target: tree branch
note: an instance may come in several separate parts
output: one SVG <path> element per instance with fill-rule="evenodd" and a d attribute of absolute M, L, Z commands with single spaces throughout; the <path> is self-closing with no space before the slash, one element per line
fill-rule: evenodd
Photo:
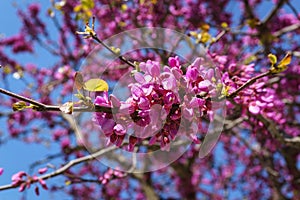
<path fill-rule="evenodd" d="M 53 172 L 43 175 L 38 177 L 38 179 L 46 180 L 57 176 L 64 173 L 65 172 L 70 168 L 81 163 L 96 159 L 96 158 L 105 154 L 117 148 L 119 148 L 115 146 L 112 146 L 98 151 L 92 154 L 79 158 L 72 160 L 66 164 L 62 167 L 58 169 Z M 20 184 L 17 185 L 10 184 L 6 185 L 0 186 L 0 191 L 9 189 L 16 188 L 20 186 Z M 38 182 L 33 180 L 32 181 L 31 183 Z"/>
<path fill-rule="evenodd" d="M 273 34 L 274 37 L 278 37 L 286 33 L 294 31 L 298 29 L 300 29 L 300 23 L 296 24 L 293 24 L 289 26 L 285 27 L 278 31 Z"/>
<path fill-rule="evenodd" d="M 136 68 L 136 67 L 134 63 L 126 59 L 125 57 L 118 54 L 114 51 L 111 49 L 113 48 L 111 48 L 101 40 L 99 39 L 97 35 L 91 35 L 92 38 L 107 49 L 116 56 L 123 62 L 134 68 Z"/>
<path fill-rule="evenodd" d="M 276 6 L 274 6 L 274 8 L 270 12 L 266 18 L 262 21 L 262 24 L 266 24 L 276 15 L 278 11 L 284 4 L 287 0 L 280 0 L 277 4 L 276 2 Z"/>
<path fill-rule="evenodd" d="M 240 91 L 241 91 L 252 84 L 257 80 L 264 77 L 273 74 L 269 71 L 265 72 L 257 76 L 250 79 L 236 90 L 226 97 L 229 98 L 233 98 L 237 96 Z"/>
<path fill-rule="evenodd" d="M 297 10 L 296 9 L 290 2 L 291 1 L 287 1 L 287 4 L 290 8 L 294 14 L 298 19 L 299 21 L 300 19 L 300 17 Z"/>
<path fill-rule="evenodd" d="M 49 111 L 53 111 L 62 112 L 60 108 L 60 106 L 54 105 L 50 105 L 44 104 L 34 100 L 17 94 L 9 91 L 2 88 L 0 88 L 0 93 L 4 94 L 11 97 L 18 99 L 36 106 L 35 110 L 43 112 Z M 112 113 L 118 110 L 109 107 L 94 105 L 94 107 L 87 107 L 89 106 L 83 107 L 73 107 L 73 112 L 99 112 Z"/>
<path fill-rule="evenodd" d="M 142 188 L 145 194 L 146 198 L 146 199 L 157 200 L 159 199 L 159 197 L 152 186 L 146 181 L 144 175 L 140 173 L 133 173 L 132 176 L 133 177 L 138 180 L 141 184 L 141 188 Z"/>

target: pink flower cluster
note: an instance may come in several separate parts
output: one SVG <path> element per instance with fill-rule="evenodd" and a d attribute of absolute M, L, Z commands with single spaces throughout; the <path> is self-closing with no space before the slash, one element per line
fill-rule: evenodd
<path fill-rule="evenodd" d="M 33 176 L 29 176 L 26 172 L 22 171 L 20 171 L 12 176 L 12 185 L 15 186 L 19 186 L 19 192 L 23 192 L 26 188 L 29 189 L 32 183 L 36 183 L 37 182 L 41 185 L 43 189 L 48 190 L 48 188 L 45 181 L 44 180 L 40 178 L 35 175 Z M 39 170 L 39 173 L 42 174 L 46 172 L 47 170 L 47 168 L 43 168 Z M 36 184 L 35 191 L 35 192 L 38 196 L 39 194 L 39 188 Z"/>
<path fill-rule="evenodd" d="M 202 58 L 196 59 L 192 64 L 185 68 L 180 65 L 178 57 L 169 57 L 169 66 L 164 66 L 161 73 L 161 67 L 159 63 L 151 60 L 139 64 L 140 71 L 134 72 L 134 78 L 136 82 L 129 85 L 131 96 L 125 101 L 121 101 L 112 94 L 109 97 L 107 92 L 97 95 L 95 101 L 95 105 L 115 108 L 116 113 L 109 113 L 99 112 L 95 114 L 95 120 L 100 126 L 102 131 L 108 139 L 108 144 L 112 143 L 120 147 L 128 133 L 129 137 L 129 141 L 128 150 L 132 151 L 135 145 L 139 142 L 147 140 L 150 145 L 159 144 L 162 150 L 168 150 L 170 146 L 170 142 L 174 140 L 177 135 L 185 135 L 191 138 L 195 142 L 199 142 L 198 136 L 198 132 L 202 130 L 202 122 L 200 118 L 208 114 L 212 116 L 212 105 L 211 98 L 219 96 L 221 93 L 220 83 L 218 79 L 219 72 L 215 69 L 205 65 Z"/>
<path fill-rule="evenodd" d="M 114 170 L 110 168 L 103 174 L 104 175 L 99 177 L 99 181 L 103 184 L 107 184 L 109 180 L 113 179 L 114 177 L 119 178 L 121 178 L 125 176 L 124 172 L 118 171 L 119 170 Z"/>

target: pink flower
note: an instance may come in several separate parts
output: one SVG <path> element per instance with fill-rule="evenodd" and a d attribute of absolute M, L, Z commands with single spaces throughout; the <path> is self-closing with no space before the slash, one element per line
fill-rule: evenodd
<path fill-rule="evenodd" d="M 39 187 L 37 185 L 35 188 L 35 192 L 38 197 L 40 193 L 39 192 Z"/>
<path fill-rule="evenodd" d="M 249 105 L 249 111 L 253 114 L 257 115 L 260 111 L 260 107 L 255 103 L 257 102 L 251 102 Z"/>
<path fill-rule="evenodd" d="M 64 149 L 69 147 L 70 146 L 70 142 L 69 138 L 64 138 L 61 142 L 61 148 Z"/>
<path fill-rule="evenodd" d="M 177 56 L 175 57 L 171 57 L 168 59 L 168 63 L 171 68 L 177 67 L 175 68 L 180 68 L 180 66 L 179 57 Z"/>
<path fill-rule="evenodd" d="M 106 90 L 105 92 L 101 92 L 103 95 L 102 96 L 100 95 L 97 96 L 94 103 L 95 103 L 95 105 L 110 107 L 111 107 L 111 104 L 108 97 L 108 93 Z"/>
<path fill-rule="evenodd" d="M 38 4 L 31 4 L 28 8 L 31 16 L 32 18 L 36 18 L 38 13 L 39 13 L 40 7 Z"/>
<path fill-rule="evenodd" d="M 23 171 L 21 171 L 13 175 L 11 179 L 12 179 L 12 183 L 13 185 L 17 185 L 21 183 L 22 182 L 23 182 L 22 178 L 24 177 L 22 176 L 27 176 L 27 174 Z"/>
<path fill-rule="evenodd" d="M 46 167 L 44 168 L 42 168 L 38 170 L 39 174 L 45 174 L 43 173 L 47 172 L 48 168 Z"/>
<path fill-rule="evenodd" d="M 114 130 L 114 134 L 115 133 L 118 135 L 122 135 L 126 134 L 126 129 L 120 124 L 116 124 L 113 129 Z"/>
<path fill-rule="evenodd" d="M 196 68 L 191 65 L 192 66 L 189 66 L 186 72 L 186 77 L 189 82 L 191 82 L 196 81 L 199 73 L 200 72 L 196 69 L 198 68 Z"/>
<path fill-rule="evenodd" d="M 38 181 L 41 185 L 43 188 L 43 189 L 48 190 L 48 188 L 45 181 L 42 179 L 38 179 Z"/>
<path fill-rule="evenodd" d="M 165 72 L 161 74 L 162 82 L 162 87 L 166 90 L 175 90 L 177 87 L 176 80 L 173 74 Z"/>

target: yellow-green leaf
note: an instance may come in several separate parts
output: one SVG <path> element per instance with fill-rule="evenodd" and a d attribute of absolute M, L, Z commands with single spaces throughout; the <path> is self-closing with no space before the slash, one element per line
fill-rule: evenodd
<path fill-rule="evenodd" d="M 111 46 L 111 49 L 115 54 L 120 55 L 121 50 L 120 49 L 113 46 Z"/>
<path fill-rule="evenodd" d="M 122 4 L 121 7 L 121 9 L 124 13 L 128 8 L 126 4 Z"/>
<path fill-rule="evenodd" d="M 85 89 L 89 91 L 95 92 L 98 91 L 108 91 L 109 86 L 108 86 L 107 82 L 103 81 L 105 80 L 99 79 L 89 79 L 91 80 L 86 81 L 84 86 L 84 90 Z"/>
<path fill-rule="evenodd" d="M 65 183 L 66 186 L 69 186 L 72 182 L 70 180 L 66 180 Z"/>
<path fill-rule="evenodd" d="M 73 10 L 75 13 L 80 12 L 81 8 L 82 10 L 82 5 L 79 5 L 75 6 Z"/>
<path fill-rule="evenodd" d="M 288 52 L 285 56 L 277 65 L 271 66 L 271 67 L 270 71 L 273 73 L 279 73 L 285 71 L 290 63 L 292 58 L 292 56 L 290 52 Z"/>
<path fill-rule="evenodd" d="M 255 55 L 251 55 L 245 59 L 243 63 L 246 65 L 251 64 L 249 63 L 253 62 L 257 60 L 257 57 Z"/>
<path fill-rule="evenodd" d="M 12 105 L 13 111 L 20 111 L 26 108 L 27 108 L 27 106 L 25 102 L 23 101 L 19 101 L 21 102 L 17 102 Z"/>
<path fill-rule="evenodd" d="M 86 99 L 80 92 L 76 94 L 73 95 L 76 97 L 80 100 L 85 100 Z"/>
<path fill-rule="evenodd" d="M 55 13 L 50 7 L 47 11 L 48 15 L 52 18 L 55 16 Z"/>
<path fill-rule="evenodd" d="M 200 25 L 200 29 L 205 32 L 208 32 L 210 28 L 210 25 L 205 23 L 204 23 Z"/>
<path fill-rule="evenodd" d="M 94 8 L 94 0 L 81 0 L 81 3 L 85 8 L 90 9 Z"/>
<path fill-rule="evenodd" d="M 249 19 L 245 22 L 252 28 L 254 28 L 260 24 L 260 23 L 259 19 L 255 18 L 251 18 L 253 19 Z"/>
<path fill-rule="evenodd" d="M 221 25 L 221 27 L 225 29 L 228 28 L 228 24 L 226 22 L 222 22 Z"/>
<path fill-rule="evenodd" d="M 292 56 L 290 52 L 288 52 L 283 59 L 279 62 L 278 67 L 279 69 L 281 66 L 285 66 L 290 64 Z"/>
<path fill-rule="evenodd" d="M 189 34 L 191 36 L 195 38 L 197 38 L 198 33 L 194 31 L 190 31 Z"/>
<path fill-rule="evenodd" d="M 223 96 L 228 96 L 229 94 L 229 92 L 230 86 L 227 86 L 223 87 L 221 92 Z"/>
<path fill-rule="evenodd" d="M 200 40 L 202 43 L 207 43 L 211 37 L 211 35 L 207 32 L 203 32 Z"/>
<path fill-rule="evenodd" d="M 62 9 L 65 5 L 66 4 L 66 0 L 61 0 L 63 1 L 56 2 L 54 5 L 55 9 L 59 10 L 63 10 Z"/>
<path fill-rule="evenodd" d="M 271 64 L 273 65 L 277 63 L 277 59 L 276 55 L 272 54 L 268 54 L 268 58 L 269 58 Z"/>

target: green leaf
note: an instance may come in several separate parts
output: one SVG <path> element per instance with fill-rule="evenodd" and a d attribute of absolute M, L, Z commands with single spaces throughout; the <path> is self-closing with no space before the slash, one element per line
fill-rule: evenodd
<path fill-rule="evenodd" d="M 94 8 L 94 0 L 81 0 L 81 4 L 87 9 L 91 9 Z"/>
<path fill-rule="evenodd" d="M 249 63 L 253 62 L 257 60 L 257 57 L 255 55 L 251 55 L 245 59 L 243 63 L 246 65 L 251 64 Z"/>
<path fill-rule="evenodd" d="M 120 49 L 113 46 L 110 47 L 111 49 L 116 55 L 120 55 L 121 51 Z"/>
<path fill-rule="evenodd" d="M 92 92 L 101 91 L 108 91 L 109 86 L 108 86 L 107 82 L 103 81 L 105 80 L 99 79 L 91 79 L 87 81 L 86 81 L 84 85 L 84 89 L 85 89 Z"/>
<path fill-rule="evenodd" d="M 280 73 L 286 70 L 289 67 L 286 65 L 289 65 L 291 61 L 292 57 L 291 53 L 289 51 L 282 60 L 276 65 L 271 66 L 270 72 L 271 71 L 273 73 Z"/>
<path fill-rule="evenodd" d="M 277 59 L 276 55 L 272 54 L 268 54 L 268 57 L 271 64 L 273 65 L 277 63 Z"/>
<path fill-rule="evenodd" d="M 72 182 L 70 180 L 66 180 L 65 183 L 66 186 L 69 186 Z"/>
<path fill-rule="evenodd" d="M 80 92 L 76 94 L 73 95 L 76 97 L 80 100 L 85 100 L 85 96 L 83 96 Z"/>
<path fill-rule="evenodd" d="M 27 108 L 27 106 L 25 102 L 21 101 L 20 101 L 18 102 L 17 102 L 12 105 L 13 111 L 20 111 Z"/>
<path fill-rule="evenodd" d="M 278 67 L 279 68 L 283 67 L 281 66 L 286 66 L 290 64 L 291 62 L 292 56 L 290 52 L 288 52 L 283 59 L 279 62 Z"/>

